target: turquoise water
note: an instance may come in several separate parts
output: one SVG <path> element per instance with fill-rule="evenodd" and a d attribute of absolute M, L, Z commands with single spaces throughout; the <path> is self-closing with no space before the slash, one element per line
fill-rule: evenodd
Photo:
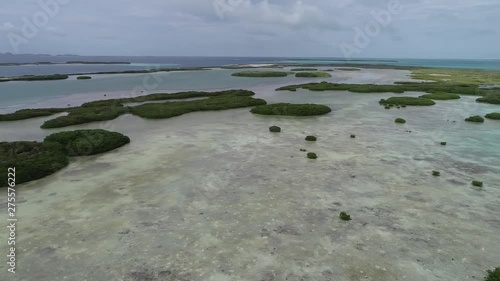
<path fill-rule="evenodd" d="M 328 64 L 337 63 L 360 64 L 382 64 L 400 66 L 424 67 L 447 68 L 479 69 L 488 70 L 500 70 L 500 59 L 481 60 L 463 59 L 363 59 L 346 61 L 342 59 L 337 59 L 318 58 L 316 59 L 291 59 L 283 60 L 282 63 L 314 64 Z"/>
<path fill-rule="evenodd" d="M 92 80 L 79 80 L 73 79 L 54 81 L 12 82 L 0 83 L 0 110 L 4 110 L 11 107 L 34 104 L 47 99 L 79 93 L 101 92 L 114 91 L 122 91 L 124 95 L 130 96 L 135 95 L 139 95 L 141 90 L 152 92 L 168 89 L 170 91 L 195 90 L 206 90 L 228 88 L 240 88 L 277 82 L 276 78 L 265 78 L 257 79 L 237 77 L 232 77 L 231 74 L 237 70 L 206 70 L 208 71 L 174 72 L 149 74 L 113 75 L 94 75 Z M 278 80 L 279 81 L 291 81 L 292 77 L 285 77 Z"/>
<path fill-rule="evenodd" d="M 262 79 L 231 77 L 231 70 L 144 75 L 98 76 L 88 82 L 76 80 L 6 83 L 0 85 L 1 95 L 8 94 L 11 99 L 1 99 L 1 106 L 15 99 L 21 104 L 41 99 L 64 98 L 71 101 L 93 92 L 122 91 L 126 94 L 149 78 L 160 83 L 151 89 L 181 90 L 185 89 L 248 88 L 269 102 L 314 103 L 329 105 L 333 112 L 317 117 L 255 116 L 246 108 L 232 110 L 192 113 L 169 119 L 149 120 L 126 114 L 113 120 L 50 130 L 39 128 L 48 117 L 0 123 L 0 141 L 39 140 L 56 131 L 97 128 L 120 132 L 132 138 L 130 144 L 106 154 L 73 158 L 70 165 L 54 175 L 19 186 L 19 216 L 23 220 L 18 235 L 23 263 L 29 270 L 19 271 L 18 280 L 52 281 L 54 276 L 65 276 L 67 280 L 137 280 L 143 276 L 152 280 L 161 273 L 176 280 L 332 280 L 415 281 L 478 280 L 500 259 L 499 219 L 500 177 L 499 121 L 487 120 L 483 125 L 464 122 L 467 116 L 498 111 L 500 106 L 476 103 L 474 97 L 463 97 L 459 100 L 437 102 L 435 106 L 385 110 L 377 101 L 397 94 L 385 93 L 359 94 L 342 91 L 330 92 L 275 92 L 277 86 L 304 81 L 293 77 Z M 363 70 L 354 72 L 339 72 L 333 78 L 348 83 L 389 83 L 403 79 L 410 72 L 391 70 Z M 349 223 L 338 220 L 339 211 L 348 211 L 354 219 Z M 308 160 L 302 148 L 319 154 L 318 160 Z M 267 128 L 272 125 L 283 127 L 281 134 L 270 134 Z M 484 180 L 485 188 L 477 189 L 470 185 L 472 180 Z M 317 143 L 304 142 L 305 135 L 317 135 Z M 409 121 L 403 125 L 393 123 L 398 116 Z M 440 170 L 441 177 L 432 177 L 432 170 Z M 6 193 L 0 193 L 0 202 L 7 202 Z M 44 263 L 48 256 L 59 263 Z M 0 220 L 6 220 L 7 213 L 0 213 Z M 5 271 L 7 265 L 1 262 L 0 271 Z M 404 93 L 413 97 L 422 93 Z"/>

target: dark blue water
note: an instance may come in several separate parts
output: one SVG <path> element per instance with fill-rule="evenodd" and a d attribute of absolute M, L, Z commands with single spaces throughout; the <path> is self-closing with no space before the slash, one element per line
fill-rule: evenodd
<path fill-rule="evenodd" d="M 74 61 L 131 62 L 132 64 L 111 65 L 107 64 L 100 64 L 42 65 L 0 66 L 0 77 L 5 77 L 29 75 L 67 74 L 112 71 L 137 70 L 144 70 L 162 67 L 200 67 L 223 66 L 239 64 L 273 64 L 277 63 L 284 64 L 327 64 L 338 63 L 361 64 L 382 64 L 400 66 L 431 67 L 448 68 L 482 69 L 487 70 L 500 70 L 500 60 L 489 60 L 439 59 L 365 59 L 351 60 L 347 61 L 339 58 L 295 58 L 261 57 L 123 57 L 119 56 L 109 57 L 54 56 L 32 56 L 27 57 L 9 56 L 0 56 L 0 63 L 12 62 L 23 63 L 46 62 L 48 61 L 57 63 L 59 62 Z"/>

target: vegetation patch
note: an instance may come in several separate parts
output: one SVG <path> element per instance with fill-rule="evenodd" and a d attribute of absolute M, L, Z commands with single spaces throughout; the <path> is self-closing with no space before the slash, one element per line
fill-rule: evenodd
<path fill-rule="evenodd" d="M 442 92 L 459 94 L 462 95 L 482 95 L 486 92 L 475 85 L 452 83 L 435 83 L 437 82 L 427 83 L 403 82 L 388 85 L 368 84 L 344 84 L 325 82 L 320 82 L 318 83 L 311 83 L 295 85 L 285 86 L 277 89 L 277 91 L 287 90 L 290 91 L 295 91 L 298 89 L 306 89 L 312 91 L 346 91 L 358 93 L 403 93 L 407 91 L 417 92 L 436 93 Z"/>
<path fill-rule="evenodd" d="M 344 67 L 342 68 L 338 68 L 338 70 L 345 71 L 359 71 L 362 69 L 358 68 L 352 68 L 348 67 Z"/>
<path fill-rule="evenodd" d="M 465 119 L 465 121 L 470 122 L 480 123 L 484 123 L 485 119 L 482 117 L 478 115 L 476 116 L 472 116 L 470 117 Z"/>
<path fill-rule="evenodd" d="M 483 93 L 483 97 L 479 98 L 476 100 L 477 102 L 493 104 L 500 104 L 500 90 L 496 89 L 494 90 L 484 90 Z"/>
<path fill-rule="evenodd" d="M 480 85 L 495 84 L 500 84 L 500 71 L 477 70 L 475 69 L 450 69 L 428 68 L 424 68 L 420 69 L 412 70 L 411 78 L 415 79 L 431 81 L 453 83 L 460 83 Z"/>
<path fill-rule="evenodd" d="M 89 80 L 93 78 L 90 76 L 78 76 L 77 79 L 80 80 Z"/>
<path fill-rule="evenodd" d="M 300 72 L 295 74 L 295 77 L 302 78 L 317 78 L 319 77 L 324 78 L 328 78 L 332 77 L 332 75 L 326 72 L 317 71 L 315 72 Z"/>
<path fill-rule="evenodd" d="M 116 132 L 112 132 L 100 129 L 95 129 L 93 130 L 85 130 L 67 131 L 53 134 L 48 136 L 44 139 L 44 143 L 55 143 L 61 145 L 69 156 L 84 156 L 98 154 L 113 150 L 131 142 L 128 137 Z"/>
<path fill-rule="evenodd" d="M 404 124 L 406 123 L 406 120 L 402 118 L 397 118 L 395 121 L 395 123 Z"/>
<path fill-rule="evenodd" d="M 473 187 L 474 186 L 479 187 L 483 187 L 483 182 L 475 180 L 472 182 Z"/>
<path fill-rule="evenodd" d="M 271 126 L 269 129 L 270 132 L 277 133 L 281 132 L 281 128 L 277 126 Z"/>
<path fill-rule="evenodd" d="M 79 130 L 77 131 L 69 131 L 53 134 L 46 137 L 43 142 L 0 142 L 0 169 L 6 171 L 11 167 L 16 167 L 16 183 L 22 183 L 42 178 L 54 173 L 68 165 L 70 156 L 81 156 L 102 153 L 115 149 L 129 143 L 131 139 L 119 133 L 102 130 Z M 0 187 L 7 186 L 7 173 L 0 173 Z"/>
<path fill-rule="evenodd" d="M 446 93 L 431 93 L 433 94 L 428 94 L 420 96 L 420 98 L 425 98 L 435 100 L 451 100 L 458 99 L 462 98 L 460 96 L 456 94 Z"/>
<path fill-rule="evenodd" d="M 432 171 L 432 175 L 437 177 L 441 175 L 439 171 Z"/>
<path fill-rule="evenodd" d="M 18 184 L 42 178 L 54 173 L 68 165 L 69 161 L 68 156 L 65 151 L 59 144 L 34 142 L 0 142 L 0 169 L 3 173 L 0 173 L 0 187 L 8 186 L 7 169 L 15 166 L 16 183 Z"/>
<path fill-rule="evenodd" d="M 275 71 L 244 71 L 242 72 L 237 72 L 232 74 L 232 76 L 239 77 L 255 77 L 259 78 L 266 77 L 284 77 L 288 76 L 289 73 L 287 72 Z"/>
<path fill-rule="evenodd" d="M 303 71 L 316 71 L 319 69 L 313 68 L 293 68 L 295 69 L 291 69 L 291 71 L 296 71 L 294 72 Z"/>
<path fill-rule="evenodd" d="M 103 100 L 86 103 L 78 107 L 66 108 L 34 109 L 25 109 L 9 114 L 0 114 L 0 121 L 8 121 L 21 120 L 43 116 L 48 116 L 67 111 L 68 115 L 46 121 L 41 127 L 44 128 L 57 128 L 88 123 L 91 122 L 112 120 L 123 114 L 130 113 L 147 118 L 167 118 L 180 115 L 188 112 L 210 110 L 218 110 L 267 104 L 264 100 L 251 98 L 255 93 L 245 90 L 227 90 L 229 91 L 207 92 L 195 92 L 197 91 L 175 93 L 173 94 L 160 93 L 130 98 Z M 134 107 L 127 107 L 123 104 L 131 103 L 168 100 L 177 99 L 198 98 L 199 97 L 208 97 L 208 99 L 154 104 L 146 104 Z M 145 110 L 150 110 L 150 112 L 145 112 Z"/>
<path fill-rule="evenodd" d="M 381 99 L 379 103 L 382 105 L 386 106 L 387 105 L 392 106 L 396 105 L 415 106 L 431 106 L 436 104 L 435 102 L 429 99 L 414 97 L 408 97 L 404 96 L 406 97 L 393 97 L 386 99 Z"/>
<path fill-rule="evenodd" d="M 153 119 L 164 119 L 182 115 L 187 113 L 199 111 L 209 111 L 222 110 L 254 106 L 265 105 L 265 101 L 261 99 L 255 99 L 251 97 L 223 96 L 219 97 L 214 97 L 207 99 L 182 102 L 154 103 L 141 105 L 129 108 L 131 113 L 144 118 Z"/>
<path fill-rule="evenodd" d="M 22 120 L 39 117 L 50 116 L 54 114 L 63 112 L 69 109 L 53 108 L 48 108 L 46 109 L 25 109 L 19 110 L 14 113 L 4 114 L 0 114 L 0 121 L 13 121 Z"/>
<path fill-rule="evenodd" d="M 308 136 L 304 139 L 307 141 L 317 141 L 317 137 L 313 136 Z"/>
<path fill-rule="evenodd" d="M 255 114 L 268 115 L 298 116 L 310 116 L 323 115 L 332 111 L 328 106 L 323 105 L 311 104 L 297 104 L 281 103 L 276 104 L 264 105 L 255 107 L 250 111 Z"/>
<path fill-rule="evenodd" d="M 339 216 L 340 219 L 344 221 L 349 221 L 351 220 L 351 216 L 346 212 L 341 212 Z"/>
<path fill-rule="evenodd" d="M 350 137 L 352 138 L 356 138 L 356 135 L 352 134 L 351 135 Z"/>
<path fill-rule="evenodd" d="M 486 278 L 484 279 L 487 281 L 500 281 L 500 267 L 498 267 L 493 270 L 487 270 L 487 274 L 488 274 Z"/>
<path fill-rule="evenodd" d="M 307 158 L 312 159 L 317 159 L 318 157 L 316 153 L 310 152 L 308 153 L 307 154 Z"/>
<path fill-rule="evenodd" d="M 485 115 L 486 118 L 496 120 L 500 120 L 500 113 L 492 113 Z"/>
<path fill-rule="evenodd" d="M 440 143 L 442 146 L 446 146 L 447 144 L 447 142 L 442 142 Z"/>
<path fill-rule="evenodd" d="M 3 78 L 0 79 L 0 82 L 19 81 L 35 81 L 54 80 L 63 80 L 68 79 L 69 76 L 67 75 L 53 74 L 55 75 L 41 75 L 37 76 L 31 75 L 17 77 Z"/>

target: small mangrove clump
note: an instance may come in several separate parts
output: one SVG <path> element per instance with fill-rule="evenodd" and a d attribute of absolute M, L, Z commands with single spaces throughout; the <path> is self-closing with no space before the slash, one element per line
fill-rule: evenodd
<path fill-rule="evenodd" d="M 331 108 L 327 106 L 323 105 L 311 104 L 297 104 L 281 103 L 277 103 L 279 104 L 263 105 L 252 108 L 251 112 L 255 114 L 268 115 L 298 116 L 310 116 L 323 115 L 331 112 Z"/>
<path fill-rule="evenodd" d="M 81 130 L 61 132 L 49 135 L 44 139 L 44 143 L 58 143 L 64 148 L 69 156 L 85 156 L 103 153 L 109 151 L 113 150 L 129 143 L 130 143 L 130 138 L 118 132 L 112 132 L 100 129 L 93 129 L 91 130 Z"/>
<path fill-rule="evenodd" d="M 500 113 L 492 113 L 485 115 L 486 118 L 494 120 L 500 120 Z"/>
<path fill-rule="evenodd" d="M 93 78 L 90 76 L 79 76 L 78 75 L 77 80 L 88 80 Z"/>
<path fill-rule="evenodd" d="M 316 153 L 310 152 L 307 154 L 307 157 L 310 159 L 317 159 L 318 157 Z"/>
<path fill-rule="evenodd" d="M 294 72 L 305 71 L 316 71 L 319 69 L 313 68 L 295 68 L 293 69 L 290 70 Z"/>
<path fill-rule="evenodd" d="M 447 142 L 442 142 L 440 143 L 442 146 L 446 146 L 447 144 Z"/>
<path fill-rule="evenodd" d="M 484 123 L 485 119 L 482 117 L 478 115 L 474 116 L 472 116 L 468 118 L 465 119 L 465 121 L 470 122 L 480 123 Z"/>
<path fill-rule="evenodd" d="M 485 281 L 500 281 L 500 267 L 498 267 L 493 270 L 487 270 L 488 275 L 485 279 Z"/>
<path fill-rule="evenodd" d="M 473 187 L 474 186 L 479 187 L 483 187 L 483 182 L 475 180 L 472 182 Z"/>
<path fill-rule="evenodd" d="M 302 72 L 296 73 L 295 77 L 300 78 L 317 78 L 319 77 L 324 78 L 328 78 L 332 77 L 332 75 L 326 72 L 316 71 L 314 72 Z"/>
<path fill-rule="evenodd" d="M 344 211 L 340 213 L 339 218 L 344 221 L 349 221 L 351 220 L 351 216 L 346 212 L 344 212 Z"/>
<path fill-rule="evenodd" d="M 306 152 L 308 150 L 304 149 L 300 149 L 301 152 Z"/>
<path fill-rule="evenodd" d="M 271 126 L 269 129 L 270 132 L 277 133 L 281 132 L 281 128 L 277 126 Z"/>
<path fill-rule="evenodd" d="M 317 137 L 313 136 L 308 136 L 304 139 L 307 141 L 316 141 L 317 139 Z"/>
<path fill-rule="evenodd" d="M 440 176 L 441 175 L 439 171 L 432 171 L 432 175 L 436 177 Z"/>
<path fill-rule="evenodd" d="M 379 103 L 384 106 L 389 105 L 389 106 L 393 105 L 404 106 L 431 106 L 437 104 L 432 100 L 424 98 L 410 97 L 391 97 L 387 99 L 381 99 Z"/>
<path fill-rule="evenodd" d="M 351 134 L 351 136 L 350 137 L 354 139 L 355 137 L 356 139 L 356 135 L 355 134 Z"/>
<path fill-rule="evenodd" d="M 500 104 L 500 91 L 496 90 L 489 90 L 488 92 L 487 90 L 483 97 L 479 98 L 476 100 L 477 102 L 493 104 Z"/>
<path fill-rule="evenodd" d="M 237 72 L 232 74 L 232 76 L 239 77 L 255 77 L 259 78 L 270 77 L 285 77 L 289 75 L 289 73 L 288 72 L 274 71 L 243 71 L 241 72 Z"/>
<path fill-rule="evenodd" d="M 401 118 L 397 118 L 395 121 L 395 123 L 404 124 L 406 123 L 406 120 Z"/>
<path fill-rule="evenodd" d="M 420 98 L 425 98 L 435 100 L 450 100 L 459 99 L 461 98 L 460 95 L 449 93 L 431 93 L 429 94 L 428 94 L 420 96 Z"/>
<path fill-rule="evenodd" d="M 60 170 L 68 165 L 70 156 L 76 156 L 91 155 L 106 152 L 117 148 L 129 143 L 130 139 L 122 134 L 103 130 L 79 130 L 77 131 L 68 131 L 57 133 L 47 136 L 43 142 L 0 142 L 0 169 L 6 171 L 11 167 L 16 167 L 16 182 L 18 184 L 42 178 L 52 174 Z M 0 173 L 0 187 L 8 185 L 7 178 L 7 173 Z"/>

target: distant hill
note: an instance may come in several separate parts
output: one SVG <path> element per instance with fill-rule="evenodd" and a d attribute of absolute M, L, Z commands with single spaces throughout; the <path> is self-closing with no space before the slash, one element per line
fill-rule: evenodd
<path fill-rule="evenodd" d="M 9 65 L 32 64 L 57 64 L 61 63 L 74 64 L 129 64 L 129 62 L 124 61 L 120 61 L 110 60 L 110 57 L 84 57 L 77 55 L 68 54 L 60 55 L 38 54 L 17 54 L 15 55 L 11 53 L 0 53 L 0 65 Z"/>

